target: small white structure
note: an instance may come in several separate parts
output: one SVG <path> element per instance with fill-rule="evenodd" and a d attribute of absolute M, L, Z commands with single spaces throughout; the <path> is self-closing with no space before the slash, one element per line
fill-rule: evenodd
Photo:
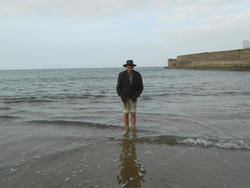
<path fill-rule="evenodd" d="M 243 40 L 242 44 L 243 48 L 243 49 L 250 48 L 250 42 L 247 40 Z"/>

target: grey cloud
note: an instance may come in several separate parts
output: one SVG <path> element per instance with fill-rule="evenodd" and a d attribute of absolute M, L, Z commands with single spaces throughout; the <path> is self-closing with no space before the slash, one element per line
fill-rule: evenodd
<path fill-rule="evenodd" d="M 187 27 L 187 26 L 177 29 L 167 29 L 158 31 L 161 35 L 163 41 L 168 41 L 171 47 L 175 49 L 175 50 L 172 54 L 178 55 L 192 53 L 208 51 L 213 51 L 230 49 L 241 48 L 241 43 L 243 39 L 250 39 L 250 25 L 246 23 L 248 23 L 248 19 L 250 16 L 250 8 L 239 14 L 233 14 L 233 13 L 225 15 L 215 15 L 205 19 L 203 23 L 199 25 Z M 216 21 L 214 24 L 214 19 Z"/>
<path fill-rule="evenodd" d="M 72 16 L 99 17 L 112 15 L 131 10 L 137 10 L 147 8 L 156 7 L 166 5 L 171 1 L 157 0 L 136 0 L 138 1 L 130 0 L 74 0 L 70 1 L 66 0 L 38 0 L 34 1 L 28 0 L 11 0 L 9 1 L 5 1 L 0 8 L 1 15 L 26 15 L 44 13 L 50 13 L 62 15 Z"/>
<path fill-rule="evenodd" d="M 242 6 L 242 3 L 246 2 L 245 0 L 237 1 L 221 0 L 223 1 L 209 1 L 199 0 L 201 1 L 196 1 L 192 3 L 181 6 L 173 7 L 173 8 L 169 14 L 162 15 L 159 19 L 160 23 L 165 24 L 175 24 L 186 23 L 189 21 L 196 21 L 194 20 L 204 21 L 208 19 L 219 17 L 227 16 L 227 15 L 232 13 L 230 12 L 236 8 L 234 7 L 241 6 Z"/>
<path fill-rule="evenodd" d="M 163 10 L 166 12 L 170 11 L 170 9 L 174 9 L 179 12 L 184 10 L 186 12 L 194 12 L 206 10 L 210 11 L 217 7 L 224 6 L 222 7 L 237 1 L 227 0 L 212 0 L 208 1 L 202 0 L 70 0 L 38 0 L 34 1 L 30 0 L 9 0 L 1 3 L 0 10 L 0 15 L 16 16 L 20 16 L 38 14 L 53 14 L 65 16 L 76 16 L 88 18 L 99 18 L 118 14 L 131 11 L 159 9 Z M 242 2 L 245 0 L 240 0 L 238 2 Z"/>

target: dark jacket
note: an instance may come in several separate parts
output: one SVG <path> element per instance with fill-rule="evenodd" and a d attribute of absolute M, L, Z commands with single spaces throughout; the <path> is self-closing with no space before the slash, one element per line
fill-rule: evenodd
<path fill-rule="evenodd" d="M 131 86 L 130 84 L 128 71 L 126 70 L 122 72 L 119 75 L 117 83 L 117 88 L 116 86 L 117 93 L 121 98 L 124 103 L 129 99 L 131 99 L 134 103 L 138 97 L 139 97 L 143 90 L 143 83 L 142 78 L 139 72 L 133 70 L 133 78 Z"/>

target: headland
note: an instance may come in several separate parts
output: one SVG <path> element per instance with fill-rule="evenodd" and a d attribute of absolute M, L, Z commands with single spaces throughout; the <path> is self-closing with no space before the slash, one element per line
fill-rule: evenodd
<path fill-rule="evenodd" d="M 237 70 L 245 70 L 249 71 L 250 69 L 250 48 L 246 48 L 248 49 L 242 49 L 226 51 L 210 52 L 201 53 L 185 55 L 177 56 L 177 58 L 175 59 L 168 59 L 168 67 L 165 68 L 182 69 L 206 69 Z"/>

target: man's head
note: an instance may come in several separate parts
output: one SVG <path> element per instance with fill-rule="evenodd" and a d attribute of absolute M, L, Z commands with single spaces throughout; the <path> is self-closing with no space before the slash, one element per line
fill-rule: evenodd
<path fill-rule="evenodd" d="M 127 71 L 130 72 L 131 72 L 136 65 L 133 63 L 133 60 L 128 60 L 125 62 L 127 63 L 122 66 L 126 67 Z"/>
<path fill-rule="evenodd" d="M 126 67 L 127 71 L 130 72 L 133 70 L 134 66 L 129 65 L 127 66 Z"/>

